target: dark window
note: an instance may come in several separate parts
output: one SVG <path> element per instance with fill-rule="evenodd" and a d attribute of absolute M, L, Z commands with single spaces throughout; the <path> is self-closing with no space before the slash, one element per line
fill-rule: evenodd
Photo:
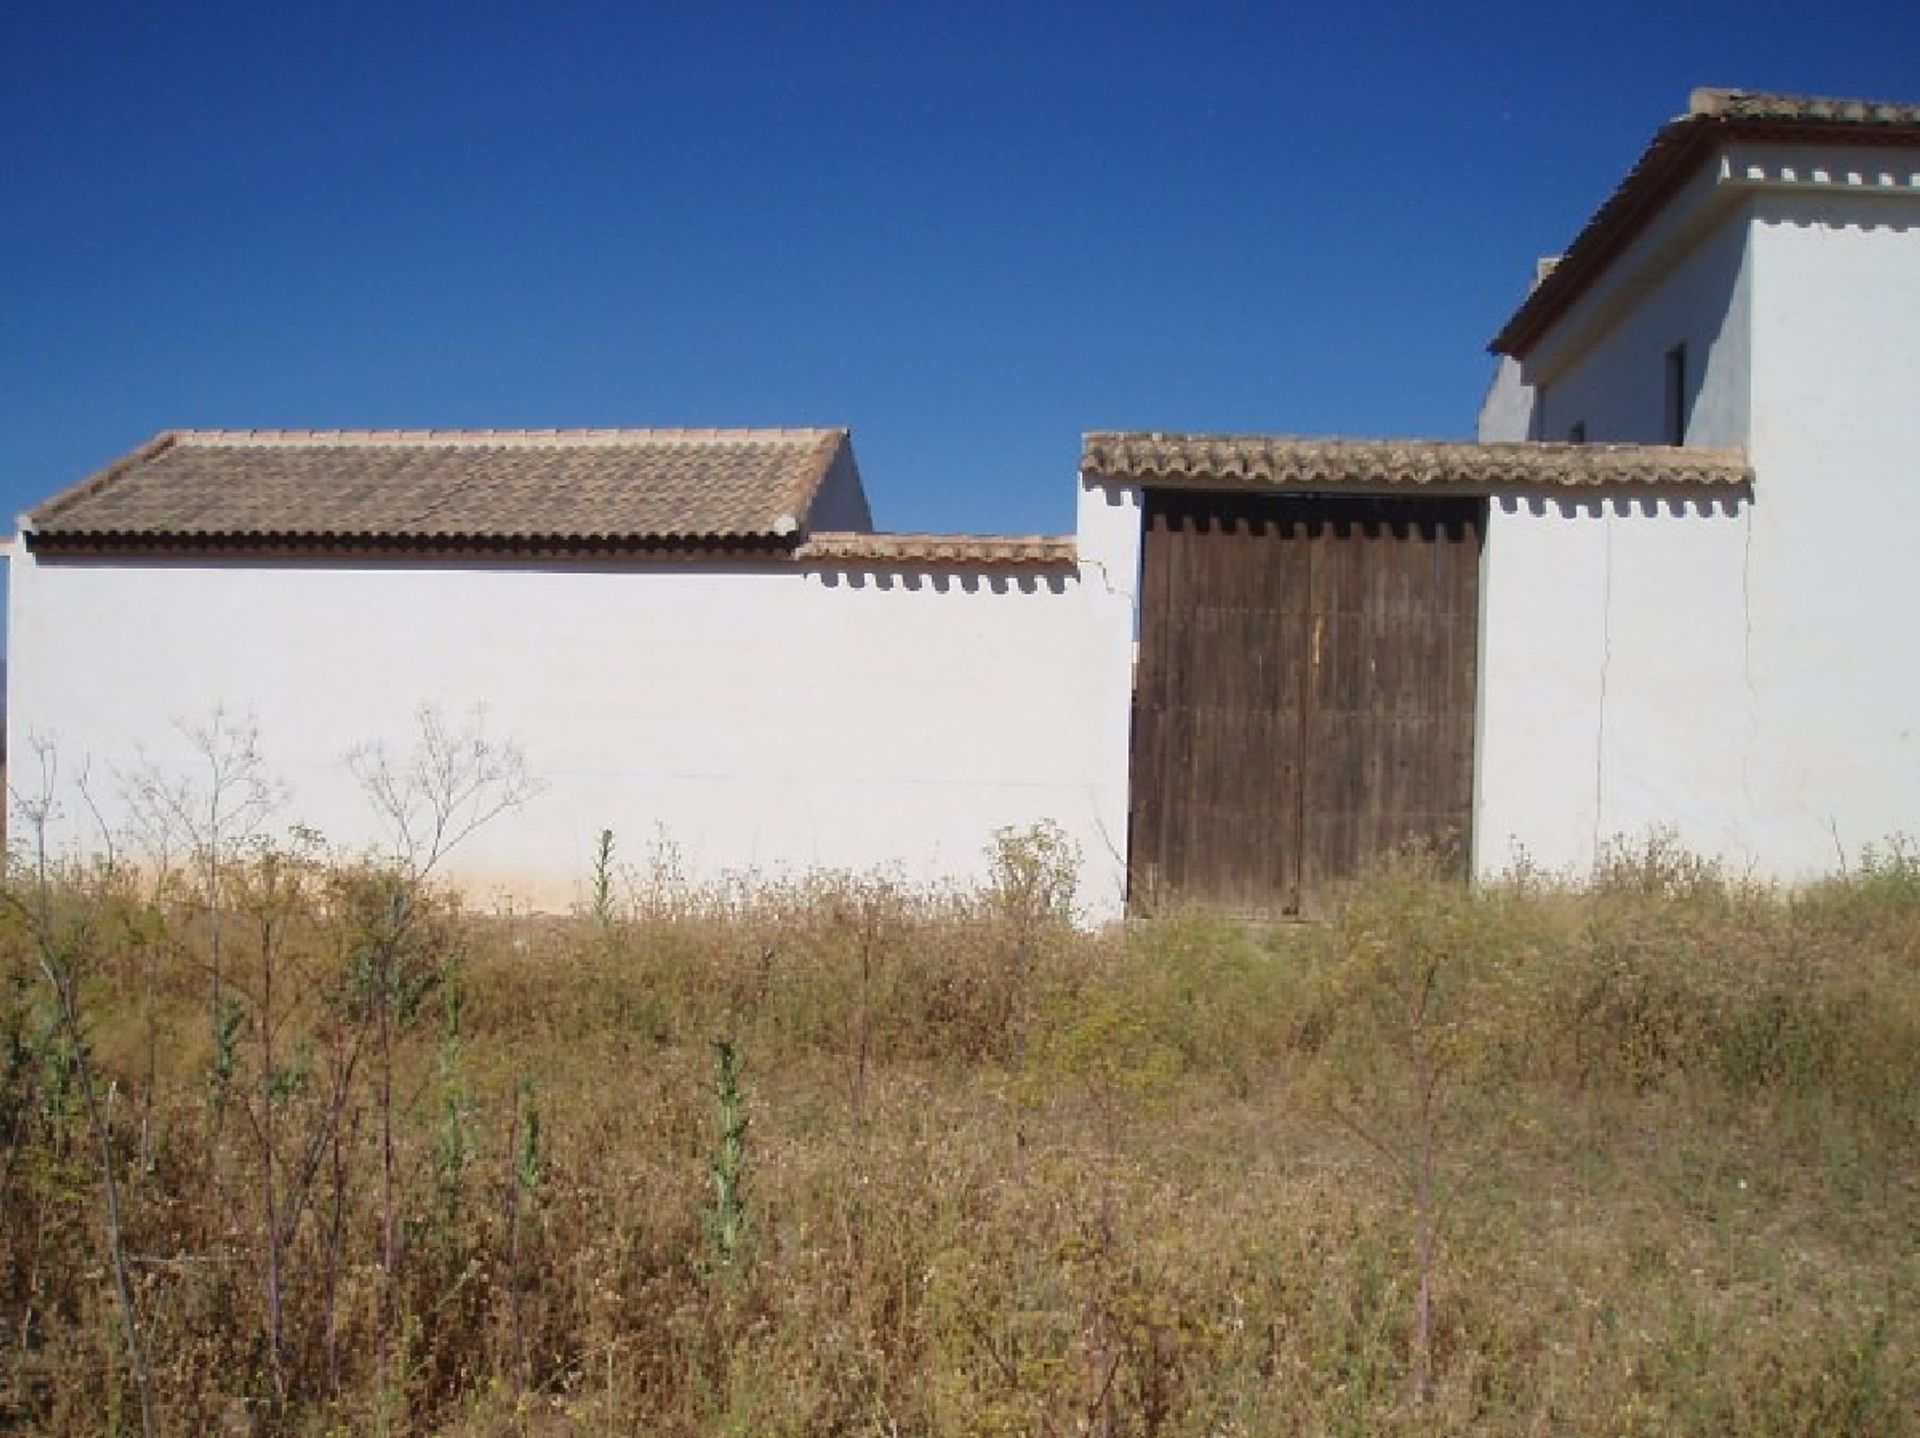
<path fill-rule="evenodd" d="M 1685 444 L 1687 424 L 1687 357 L 1685 344 L 1681 342 L 1666 352 L 1664 386 L 1665 404 L 1664 427 L 1664 442 L 1671 445 Z"/>
<path fill-rule="evenodd" d="M 1568 441 L 1574 444 L 1585 444 L 1587 440 L 1587 424 L 1583 420 L 1576 422 L 1569 428 Z"/>

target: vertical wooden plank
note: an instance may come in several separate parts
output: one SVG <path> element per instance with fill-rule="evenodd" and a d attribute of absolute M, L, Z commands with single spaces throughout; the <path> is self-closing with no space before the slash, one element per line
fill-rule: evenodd
<path fill-rule="evenodd" d="M 1306 733 L 1308 771 L 1303 786 L 1303 882 L 1307 890 L 1356 875 L 1383 853 L 1412 842 L 1425 842 L 1444 854 L 1450 866 L 1463 873 L 1470 841 L 1481 501 L 1347 498 L 1318 500 L 1321 536 L 1315 550 L 1314 628 L 1327 636 L 1315 667 L 1314 704 Z"/>
<path fill-rule="evenodd" d="M 1167 517 L 1148 505 L 1143 510 L 1141 593 L 1131 735 L 1129 838 L 1129 902 L 1136 904 L 1149 903 L 1165 884 L 1165 782 L 1168 742 L 1165 691 L 1174 651 L 1167 642 L 1167 615 L 1170 555 L 1166 532 Z"/>
<path fill-rule="evenodd" d="M 1277 910 L 1294 883 L 1294 818 L 1298 811 L 1298 635 L 1306 616 L 1304 568 L 1289 562 L 1289 538 L 1299 526 L 1281 522 L 1279 502 L 1268 496 L 1149 492 L 1146 502 L 1140 644 L 1135 700 L 1131 883 L 1138 900 L 1158 886 L 1250 910 Z"/>

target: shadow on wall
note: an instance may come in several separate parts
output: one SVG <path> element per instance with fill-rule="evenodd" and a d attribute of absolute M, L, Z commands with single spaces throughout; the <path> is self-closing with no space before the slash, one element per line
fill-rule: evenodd
<path fill-rule="evenodd" d="M 821 572 L 821 583 L 828 588 L 834 588 L 919 591 L 1004 594 L 1065 593 L 1071 575 L 1065 572 L 1021 573 L 982 573 L 972 570 L 909 570 L 849 568 L 828 568 Z"/>
<path fill-rule="evenodd" d="M 1804 203 L 1794 214 L 1778 216 L 1777 222 L 1797 229 L 1869 232 L 1879 230 L 1905 235 L 1916 227 L 1909 219 L 1883 214 L 1877 205 L 1870 211 L 1858 202 L 1878 198 L 1869 192 L 1843 195 L 1815 203 Z"/>
<path fill-rule="evenodd" d="M 1551 513 L 1567 518 L 1598 518 L 1610 513 L 1615 517 L 1736 518 L 1754 502 L 1751 488 L 1745 485 L 1723 491 L 1678 493 L 1647 489 L 1603 494 L 1545 494 L 1538 492 L 1501 494 L 1496 501 L 1502 513 L 1517 514 L 1523 509 L 1533 517 L 1544 517 Z"/>

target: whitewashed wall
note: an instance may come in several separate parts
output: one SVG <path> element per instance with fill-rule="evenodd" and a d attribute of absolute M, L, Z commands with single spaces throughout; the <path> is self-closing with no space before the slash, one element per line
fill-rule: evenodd
<path fill-rule="evenodd" d="M 1755 632 L 1753 770 L 1766 816 L 1768 853 L 1797 868 L 1826 865 L 1895 829 L 1920 834 L 1920 543 L 1920 162 L 1910 153 L 1887 166 L 1903 185 L 1883 190 L 1869 171 L 1869 192 L 1786 189 L 1763 194 L 1756 216 L 1752 460 L 1758 476 L 1749 619 Z M 1832 175 L 1858 174 L 1862 156 L 1831 156 Z"/>
<path fill-rule="evenodd" d="M 120 785 L 145 765 L 192 777 L 197 757 L 174 725 L 202 723 L 218 705 L 256 720 L 267 765 L 290 789 L 281 822 L 297 820 L 350 847 L 376 842 L 381 832 L 344 762 L 352 746 L 378 742 L 404 752 L 423 704 L 461 723 L 479 706 L 489 735 L 518 742 L 545 789 L 529 805 L 480 833 L 460 855 L 459 876 L 478 891 L 552 907 L 578 900 L 601 829 L 614 829 L 622 858 L 637 863 L 663 837 L 690 878 L 817 868 L 884 869 L 916 882 L 978 880 L 994 829 L 1054 820 L 1083 853 L 1082 901 L 1094 919 L 1118 913 L 1122 895 L 1132 583 L 1114 583 L 1095 555 L 1082 573 L 805 567 L 165 563 L 37 562 L 17 548 L 12 558 L 10 742 L 20 782 L 32 735 L 55 741 L 69 777 L 85 762 L 113 823 L 124 822 Z M 70 833 L 84 838 L 80 806 L 69 802 Z"/>
<path fill-rule="evenodd" d="M 1689 845 L 1745 866 L 1756 857 L 1747 812 L 1748 655 L 1742 620 L 1746 555 L 1753 510 L 1742 498 L 1699 495 L 1501 495 L 1491 501 L 1483 574 L 1481 725 L 1477 765 L 1476 860 L 1482 873 L 1505 869 L 1520 853 L 1550 868 L 1585 872 L 1603 843 L 1662 827 L 1679 829 Z"/>
<path fill-rule="evenodd" d="M 1920 383 L 1920 166 L 1904 160 L 1862 179 L 1858 157 L 1738 151 L 1716 173 L 1717 193 L 1622 259 L 1608 284 L 1582 302 L 1524 367 L 1503 366 L 1482 417 L 1482 439 L 1527 438 L 1500 428 L 1531 408 L 1511 388 L 1538 382 L 1530 419 L 1535 437 L 1563 438 L 1562 426 L 1585 417 L 1590 440 L 1658 440 L 1663 419 L 1662 357 L 1676 341 L 1701 358 L 1689 443 L 1745 447 L 1757 479 L 1751 500 L 1670 504 L 1497 499 L 1491 509 L 1485 566 L 1478 866 L 1497 871 L 1519 846 L 1548 866 L 1585 868 L 1600 842 L 1671 826 L 1690 845 L 1752 873 L 1792 879 L 1856 861 L 1863 845 L 1920 828 L 1920 679 L 1911 626 L 1920 591 L 1912 537 L 1920 516 L 1920 432 L 1913 401 Z"/>

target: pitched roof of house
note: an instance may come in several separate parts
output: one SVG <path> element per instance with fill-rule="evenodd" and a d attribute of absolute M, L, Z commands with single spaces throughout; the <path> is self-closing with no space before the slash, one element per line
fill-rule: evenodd
<path fill-rule="evenodd" d="M 1688 111 L 1659 128 L 1642 155 L 1489 344 L 1493 353 L 1522 356 L 1620 254 L 1719 146 L 1733 140 L 1854 146 L 1920 146 L 1920 105 L 1705 88 L 1692 92 Z"/>
<path fill-rule="evenodd" d="M 681 548 L 791 548 L 798 544 L 816 493 L 835 462 L 853 463 L 845 429 L 635 430 L 548 431 L 170 431 L 36 508 L 27 517 L 27 541 L 35 550 L 149 548 L 446 550 L 609 553 Z"/>
<path fill-rule="evenodd" d="M 1456 492 L 1520 486 L 1578 489 L 1620 486 L 1738 486 L 1752 483 L 1752 471 L 1739 451 L 1626 444 L 1511 443 L 1378 439 L 1324 439 L 1287 436 L 1094 432 L 1083 437 L 1081 472 L 1094 480 L 1168 487 L 1246 487 L 1282 490 L 1419 490 Z"/>

